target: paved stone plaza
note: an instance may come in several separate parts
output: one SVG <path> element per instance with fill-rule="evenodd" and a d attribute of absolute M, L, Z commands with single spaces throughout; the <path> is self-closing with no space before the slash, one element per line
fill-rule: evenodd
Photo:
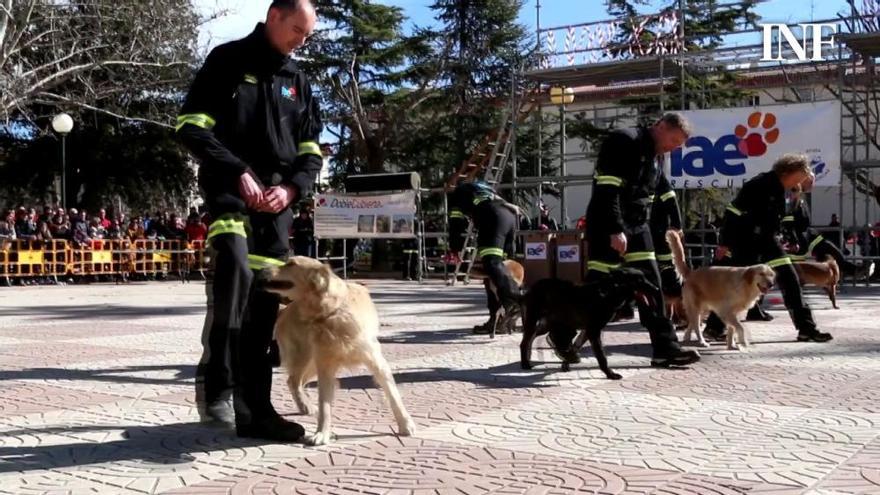
<path fill-rule="evenodd" d="M 605 381 L 592 358 L 562 374 L 542 338 L 534 360 L 551 362 L 527 373 L 519 370 L 518 335 L 490 339 L 471 335 L 470 328 L 483 320 L 481 286 L 445 288 L 435 282 L 425 285 L 368 281 L 381 312 L 383 351 L 391 362 L 406 405 L 420 427 L 415 438 L 397 438 L 393 433 L 393 420 L 381 393 L 359 369 L 342 378 L 334 413 L 339 442 L 324 449 L 241 441 L 226 431 L 200 426 L 193 403 L 193 379 L 203 315 L 204 285 L 172 283 L 0 288 L 0 493 L 323 493 L 420 494 L 671 493 L 878 494 L 880 485 L 880 289 L 848 289 L 838 311 L 816 293 L 811 296 L 820 326 L 836 335 L 831 344 L 797 344 L 784 311 L 773 311 L 777 321 L 751 325 L 756 344 L 748 353 L 730 352 L 715 345 L 693 369 L 675 371 L 650 369 L 648 336 L 631 323 L 610 325 L 605 334 L 611 366 L 625 376 L 622 381 Z M 296 410 L 278 373 L 274 401 L 283 414 Z M 294 416 L 314 429 L 315 418 Z"/>

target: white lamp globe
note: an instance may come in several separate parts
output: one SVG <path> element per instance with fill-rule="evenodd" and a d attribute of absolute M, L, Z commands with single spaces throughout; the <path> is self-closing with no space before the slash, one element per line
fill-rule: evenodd
<path fill-rule="evenodd" d="M 68 134 L 73 128 L 74 122 L 71 116 L 65 113 L 62 113 L 55 116 L 52 120 L 51 124 L 53 129 L 58 133 L 64 135 Z"/>
<path fill-rule="evenodd" d="M 562 87 L 556 86 L 550 88 L 550 98 L 552 103 L 556 105 L 567 104 L 571 104 L 574 100 L 574 92 L 573 88 L 569 87 Z"/>

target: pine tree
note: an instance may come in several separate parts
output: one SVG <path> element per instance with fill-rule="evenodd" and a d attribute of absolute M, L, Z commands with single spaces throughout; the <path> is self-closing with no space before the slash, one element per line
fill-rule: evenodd
<path fill-rule="evenodd" d="M 317 77 L 317 84 L 323 100 L 328 129 L 340 141 L 334 160 L 346 172 L 381 172 L 385 170 L 390 156 L 400 147 L 404 122 L 422 102 L 432 78 L 431 43 L 433 32 L 420 29 L 409 35 L 404 34 L 403 24 L 406 19 L 401 8 L 372 3 L 368 0 L 318 0 L 316 4 L 318 16 L 328 26 L 317 31 L 303 52 L 306 70 Z"/>
<path fill-rule="evenodd" d="M 523 0 L 436 0 L 431 6 L 451 43 L 445 63 L 443 100 L 448 112 L 436 128 L 446 137 L 446 148 L 450 169 L 456 168 L 467 157 L 469 148 L 497 124 L 494 118 L 510 96 L 512 74 L 523 66 L 530 43 L 526 28 L 517 23 L 518 13 L 524 4 Z"/>

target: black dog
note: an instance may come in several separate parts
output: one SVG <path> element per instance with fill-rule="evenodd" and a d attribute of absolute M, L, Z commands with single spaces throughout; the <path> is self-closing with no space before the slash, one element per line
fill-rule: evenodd
<path fill-rule="evenodd" d="M 579 362 L 577 352 L 583 343 L 583 337 L 570 348 L 560 349 L 557 344 L 565 346 L 578 329 L 583 329 L 596 357 L 600 368 L 609 379 L 616 380 L 622 377 L 609 368 L 602 344 L 601 333 L 604 328 L 622 306 L 637 297 L 659 300 L 659 288 L 650 283 L 639 270 L 624 268 L 611 271 L 611 275 L 600 280 L 582 285 L 559 279 L 543 279 L 534 284 L 525 297 L 523 304 L 523 338 L 521 344 L 521 367 L 530 370 L 533 366 L 530 360 L 532 344 L 536 336 L 548 333 L 557 354 L 564 359 L 562 371 L 568 371 L 569 364 Z M 544 325 L 538 325 L 542 320 Z"/>

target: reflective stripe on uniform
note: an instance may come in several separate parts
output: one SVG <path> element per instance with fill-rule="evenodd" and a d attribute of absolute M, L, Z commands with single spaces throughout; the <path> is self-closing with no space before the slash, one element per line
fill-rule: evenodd
<path fill-rule="evenodd" d="M 674 259 L 673 258 L 672 254 L 657 254 L 656 256 L 656 260 L 659 261 L 671 261 Z"/>
<path fill-rule="evenodd" d="M 258 255 L 248 254 L 248 265 L 251 270 L 260 270 L 273 267 L 277 267 L 284 266 L 286 262 L 277 259 Z"/>
<path fill-rule="evenodd" d="M 644 252 L 639 252 L 625 253 L 624 258 L 625 262 L 629 263 L 634 262 L 652 260 L 656 260 L 655 252 L 651 251 L 646 251 Z"/>
<path fill-rule="evenodd" d="M 787 256 L 791 261 L 795 262 L 800 261 L 805 261 L 807 257 L 806 255 L 798 254 L 790 254 Z"/>
<path fill-rule="evenodd" d="M 257 77 L 252 74 L 244 74 L 244 82 L 252 84 L 256 84 L 259 82 L 258 81 Z"/>
<path fill-rule="evenodd" d="M 809 245 L 807 251 L 807 253 L 809 253 L 820 243 L 825 240 L 823 236 L 822 235 L 818 235 Z"/>
<path fill-rule="evenodd" d="M 794 222 L 794 216 L 788 215 L 790 216 L 787 216 L 783 217 L 782 222 Z"/>
<path fill-rule="evenodd" d="M 222 216 L 209 225 L 207 240 L 210 241 L 213 237 L 224 234 L 232 234 L 247 238 L 247 229 L 244 217 L 238 216 Z"/>
<path fill-rule="evenodd" d="M 202 113 L 198 113 L 194 114 L 182 114 L 177 117 L 177 126 L 174 128 L 178 132 L 185 124 L 189 124 L 209 130 L 215 126 L 216 122 L 210 115 Z"/>
<path fill-rule="evenodd" d="M 323 158 L 320 147 L 318 143 L 313 141 L 305 141 L 297 144 L 297 156 L 300 156 L 310 154 Z"/>
<path fill-rule="evenodd" d="M 786 256 L 787 257 L 778 258 L 768 261 L 766 264 L 772 268 L 774 268 L 785 265 L 792 265 L 792 260 Z"/>
<path fill-rule="evenodd" d="M 449 213 L 449 217 L 452 218 L 466 218 L 466 215 L 459 209 L 451 209 Z"/>
<path fill-rule="evenodd" d="M 619 187 L 621 187 L 623 183 L 623 179 L 615 176 L 601 175 L 596 175 L 594 178 L 596 185 L 609 185 Z"/>
<path fill-rule="evenodd" d="M 731 204 L 726 206 L 726 210 L 738 216 L 742 216 L 743 212 Z"/>
<path fill-rule="evenodd" d="M 621 267 L 621 263 L 616 263 L 616 264 L 590 260 L 587 264 L 587 269 L 597 271 L 603 273 L 610 273 L 611 270 L 616 269 Z"/>
<path fill-rule="evenodd" d="M 487 256 L 495 256 L 504 257 L 504 252 L 503 248 L 491 247 L 478 248 L 477 256 L 481 258 Z"/>
<path fill-rule="evenodd" d="M 665 201 L 676 197 L 676 193 L 673 191 L 669 191 L 661 195 L 661 201 Z"/>
<path fill-rule="evenodd" d="M 481 196 L 476 196 L 473 200 L 473 205 L 478 205 L 484 202 L 492 199 L 492 197 L 487 195 L 479 195 Z"/>

